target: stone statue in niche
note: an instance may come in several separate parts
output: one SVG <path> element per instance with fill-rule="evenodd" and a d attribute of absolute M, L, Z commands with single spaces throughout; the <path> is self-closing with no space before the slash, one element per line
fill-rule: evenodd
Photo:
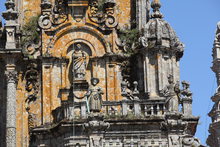
<path fill-rule="evenodd" d="M 88 64 L 89 58 L 88 54 L 84 51 L 82 49 L 82 45 L 78 43 L 78 44 L 75 45 L 74 48 L 72 59 L 73 65 L 73 79 L 76 80 L 85 80 L 86 69 Z"/>
<path fill-rule="evenodd" d="M 87 94 L 88 98 L 87 100 L 88 106 L 87 105 L 89 112 L 96 113 L 100 112 L 101 111 L 102 103 L 102 95 L 104 94 L 101 88 L 96 85 L 99 83 L 99 79 L 97 78 L 92 78 L 91 81 L 91 86 L 90 86 Z"/>
<path fill-rule="evenodd" d="M 168 99 L 166 100 L 167 102 L 167 108 L 169 112 L 177 112 L 179 111 L 180 97 L 180 91 L 179 84 L 176 84 L 174 81 L 174 79 L 172 75 L 169 75 L 168 78 L 168 83 L 169 83 L 162 91 L 163 96 L 164 96 Z"/>

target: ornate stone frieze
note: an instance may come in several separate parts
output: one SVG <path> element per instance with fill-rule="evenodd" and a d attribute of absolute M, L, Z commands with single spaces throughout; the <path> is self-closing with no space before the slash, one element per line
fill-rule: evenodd
<path fill-rule="evenodd" d="M 3 16 L 6 20 L 7 21 L 9 21 L 8 24 L 12 23 L 10 21 L 16 20 L 18 17 L 18 13 L 15 9 L 15 4 L 13 0 L 7 0 L 5 3 L 6 8 L 7 10 L 2 14 Z"/>
<path fill-rule="evenodd" d="M 199 140 L 199 139 L 196 138 L 192 136 L 188 135 L 185 136 L 184 135 L 182 141 L 183 147 L 204 147 L 203 144 L 202 146 Z"/>
<path fill-rule="evenodd" d="M 138 82 L 136 81 L 133 82 L 133 88 L 131 91 L 130 83 L 125 79 L 126 80 L 122 81 L 121 86 L 121 93 L 124 98 L 124 100 L 137 100 L 139 99 L 138 95 L 139 96 L 138 86 Z"/>

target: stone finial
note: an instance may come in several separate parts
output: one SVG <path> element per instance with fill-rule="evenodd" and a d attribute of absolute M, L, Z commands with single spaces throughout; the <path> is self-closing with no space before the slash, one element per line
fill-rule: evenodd
<path fill-rule="evenodd" d="M 151 7 L 153 8 L 153 12 L 151 16 L 153 18 L 163 18 L 163 16 L 161 12 L 160 11 L 161 5 L 160 0 L 153 0 L 152 4 L 151 2 Z"/>
<path fill-rule="evenodd" d="M 6 8 L 7 10 L 6 11 L 2 13 L 3 18 L 6 19 L 6 25 L 11 21 L 15 21 L 18 17 L 18 13 L 15 9 L 15 4 L 13 0 L 7 0 L 5 3 Z"/>

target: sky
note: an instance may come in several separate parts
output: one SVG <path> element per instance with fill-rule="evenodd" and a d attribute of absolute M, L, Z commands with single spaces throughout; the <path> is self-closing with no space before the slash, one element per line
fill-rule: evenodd
<path fill-rule="evenodd" d="M 196 137 L 200 139 L 202 144 L 205 144 L 207 138 L 209 133 L 208 132 L 209 125 L 211 121 L 207 115 L 211 108 L 213 104 L 210 99 L 214 94 L 216 87 L 216 81 L 215 74 L 211 71 L 210 67 L 212 66 L 212 51 L 213 43 L 215 35 L 216 27 L 217 22 L 220 21 L 220 0 L 161 0 L 162 6 L 161 11 L 164 15 L 164 19 L 169 22 L 176 32 L 180 39 L 185 45 L 185 50 L 184 55 L 180 63 L 181 76 L 181 80 L 185 80 L 191 82 L 191 90 L 193 93 L 193 114 L 196 116 L 200 116 L 200 120 L 197 129 Z M 4 0 L 0 0 L 0 13 L 5 9 L 4 4 Z"/>
<path fill-rule="evenodd" d="M 213 45 L 216 29 L 216 25 L 218 21 L 220 21 L 220 0 L 161 0 L 162 6 L 161 11 L 164 15 L 164 19 L 169 22 L 176 32 L 181 41 L 186 45 L 184 55 L 180 63 L 181 76 L 181 80 L 185 80 L 191 82 L 191 90 L 193 93 L 193 114 L 196 116 L 200 116 L 200 120 L 197 129 L 196 137 L 200 139 L 204 145 L 209 134 L 208 131 L 209 125 L 211 120 L 207 115 L 211 108 L 212 108 L 213 104 L 210 98 L 213 96 L 216 88 L 216 78 L 210 67 L 212 66 L 212 51 Z"/>

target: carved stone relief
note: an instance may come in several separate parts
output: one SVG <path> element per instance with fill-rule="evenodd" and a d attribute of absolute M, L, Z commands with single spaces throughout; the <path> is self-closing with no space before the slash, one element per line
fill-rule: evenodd
<path fill-rule="evenodd" d="M 115 15 L 115 8 L 116 4 L 114 0 L 107 0 L 103 5 L 103 10 L 100 11 L 99 8 L 99 3 L 102 3 L 97 0 L 95 0 L 91 2 L 89 6 L 89 16 L 90 20 L 96 23 L 102 25 L 100 24 L 104 24 L 104 27 L 109 28 L 113 28 L 117 26 L 117 24 L 118 24 L 114 15 Z"/>
<path fill-rule="evenodd" d="M 41 5 L 42 10 L 42 14 L 39 19 L 38 23 L 41 28 L 46 30 L 51 28 L 53 24 L 54 25 L 58 25 L 64 23 L 67 19 L 67 6 L 66 1 L 62 0 L 57 0 L 55 1 L 55 5 L 53 7 L 52 5 L 48 0 L 44 0 Z"/>
<path fill-rule="evenodd" d="M 26 100 L 27 106 L 30 102 L 34 102 L 37 98 L 37 95 L 39 91 L 39 73 L 37 69 L 37 64 L 35 63 L 31 63 L 27 66 L 27 70 L 25 74 L 26 83 L 25 88 L 28 93 L 28 95 Z"/>

